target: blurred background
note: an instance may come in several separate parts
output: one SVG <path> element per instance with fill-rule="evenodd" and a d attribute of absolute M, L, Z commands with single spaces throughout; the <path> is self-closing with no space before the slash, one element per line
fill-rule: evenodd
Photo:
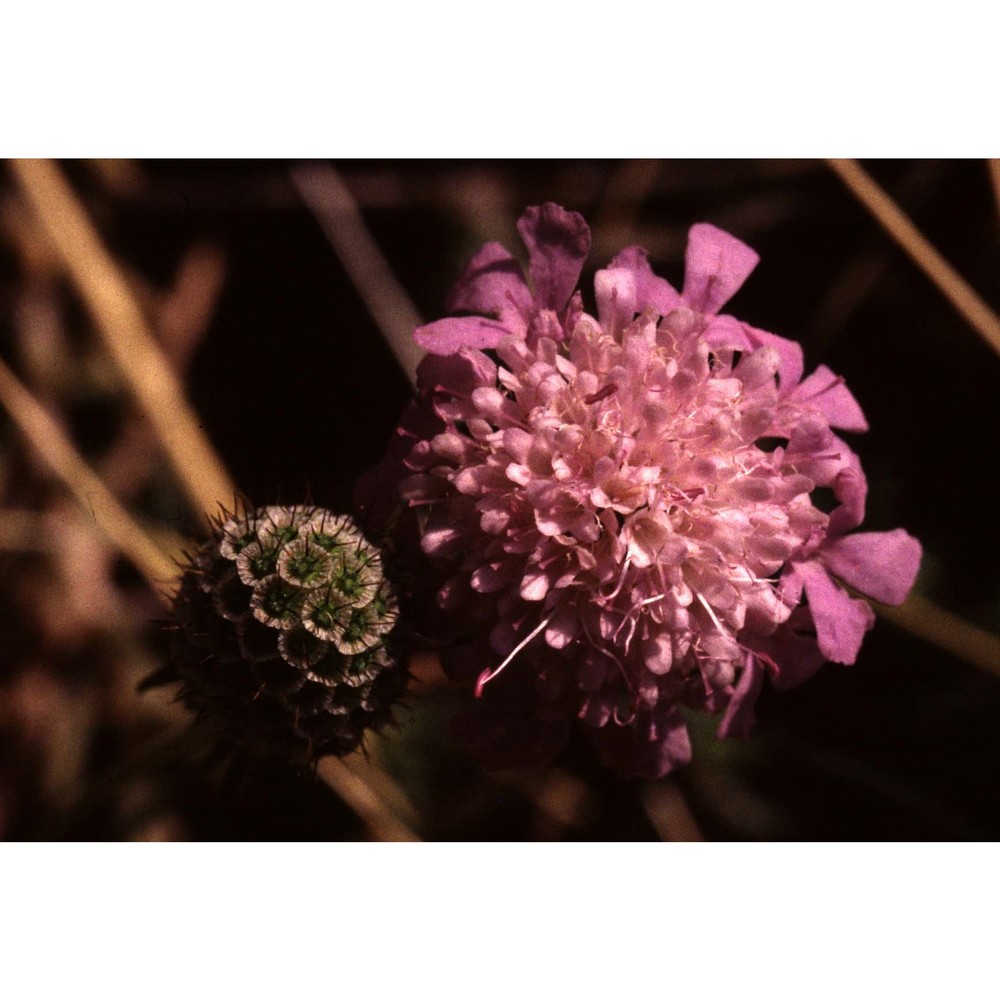
<path fill-rule="evenodd" d="M 993 840 L 1000 832 L 1000 664 L 996 655 L 1000 616 L 995 477 L 998 356 L 892 240 L 829 167 L 819 161 L 367 162 L 305 164 L 273 161 L 77 161 L 58 165 L 76 206 L 84 211 L 234 482 L 257 504 L 303 501 L 348 511 L 355 482 L 386 448 L 410 388 L 385 339 L 442 313 L 445 295 L 471 254 L 490 238 L 520 253 L 515 224 L 524 207 L 550 199 L 584 214 L 595 234 L 582 288 L 616 251 L 633 242 L 647 247 L 655 270 L 679 285 L 688 227 L 710 221 L 754 246 L 762 262 L 729 307 L 740 319 L 803 343 L 808 371 L 821 361 L 846 378 L 873 430 L 852 440 L 871 483 L 866 530 L 904 527 L 925 544 L 918 603 L 875 625 L 854 668 L 830 665 L 797 691 L 762 694 L 751 740 L 716 741 L 716 720 L 691 715 L 694 763 L 663 782 L 622 782 L 603 769 L 582 737 L 549 766 L 489 774 L 450 739 L 449 719 L 470 692 L 451 689 L 425 664 L 397 727 L 369 741 L 371 760 L 306 776 L 277 765 L 256 768 L 233 785 L 186 736 L 186 715 L 167 688 L 139 694 L 136 685 L 162 662 L 157 625 L 164 611 L 140 572 L 98 530 L 96 511 L 66 489 L 0 405 L 0 836 L 10 840 L 117 839 L 330 840 L 390 836 L 401 829 L 435 840 Z M 200 529 L 184 493 L 104 340 L 71 258 L 82 245 L 57 246 L 21 172 L 0 169 L 0 356 L 151 539 L 171 554 Z M 993 309 L 1000 309 L 1000 186 L 986 161 L 877 162 L 864 166 Z"/>

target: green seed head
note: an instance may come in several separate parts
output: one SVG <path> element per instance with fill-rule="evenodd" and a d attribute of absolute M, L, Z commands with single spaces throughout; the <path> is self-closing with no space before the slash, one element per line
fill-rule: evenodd
<path fill-rule="evenodd" d="M 183 684 L 183 697 L 200 716 L 213 718 L 221 730 L 248 750 L 287 755 L 305 763 L 324 753 L 345 753 L 357 747 L 366 729 L 389 719 L 391 706 L 403 691 L 406 675 L 395 654 L 391 632 L 397 615 L 395 598 L 385 577 L 379 550 L 370 544 L 350 518 L 311 506 L 259 508 L 224 517 L 213 536 L 193 556 L 175 602 L 174 671 Z"/>

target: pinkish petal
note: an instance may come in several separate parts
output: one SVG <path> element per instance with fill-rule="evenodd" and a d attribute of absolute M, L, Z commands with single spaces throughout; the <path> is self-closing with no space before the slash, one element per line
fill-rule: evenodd
<path fill-rule="evenodd" d="M 551 587 L 551 580 L 545 572 L 536 569 L 525 573 L 520 586 L 520 596 L 527 601 L 542 601 Z"/>
<path fill-rule="evenodd" d="M 635 310 L 640 313 L 651 307 L 661 318 L 682 305 L 679 293 L 664 279 L 654 274 L 649 265 L 646 250 L 634 245 L 617 254 L 608 268 L 628 271 L 632 276 L 635 293 Z"/>
<path fill-rule="evenodd" d="M 784 399 L 800 383 L 804 369 L 804 360 L 802 348 L 797 342 L 750 326 L 741 323 L 753 347 L 770 346 L 777 351 L 781 360 L 778 369 L 780 395 Z"/>
<path fill-rule="evenodd" d="M 749 656 L 736 685 L 717 731 L 717 738 L 722 739 L 737 736 L 744 739 L 748 737 L 755 720 L 753 709 L 761 691 L 765 672 L 755 656 Z"/>
<path fill-rule="evenodd" d="M 827 660 L 819 649 L 814 631 L 814 624 L 807 607 L 797 607 L 789 619 L 771 635 L 762 638 L 757 644 L 761 653 L 768 655 L 778 668 L 777 674 L 772 677 L 772 686 L 777 690 L 787 690 L 804 682 L 816 674 Z"/>
<path fill-rule="evenodd" d="M 401 483 L 412 474 L 404 461 L 413 447 L 413 442 L 430 437 L 440 430 L 442 423 L 415 402 L 410 402 L 405 410 L 395 433 L 390 440 L 383 459 L 359 479 L 354 493 L 354 503 L 362 518 L 366 531 L 372 532 L 372 537 L 380 537 L 397 511 L 400 497 L 398 492 Z"/>
<path fill-rule="evenodd" d="M 810 561 L 799 564 L 798 571 L 803 577 L 810 610 L 816 629 L 819 648 L 829 661 L 845 664 L 854 664 L 865 635 L 874 625 L 875 615 L 864 601 L 852 598 L 832 580 L 824 567 L 818 562 Z"/>
<path fill-rule="evenodd" d="M 590 230 L 580 213 L 568 211 L 553 203 L 549 202 L 542 205 L 528 208 L 518 222 L 518 230 L 529 252 L 531 281 L 534 291 L 534 299 L 536 307 L 561 311 L 572 295 L 591 244 Z"/>
<path fill-rule="evenodd" d="M 604 330 L 609 333 L 620 331 L 631 322 L 636 312 L 636 285 L 633 273 L 624 268 L 608 268 L 597 272 L 595 276 L 595 295 L 598 311 L 598 320 Z"/>
<path fill-rule="evenodd" d="M 750 351 L 761 345 L 753 342 L 748 335 L 746 325 L 728 315 L 718 315 L 710 319 L 702 335 L 705 340 L 711 347 L 720 349 L 725 348 L 743 351 Z"/>
<path fill-rule="evenodd" d="M 677 709 L 660 702 L 653 711 L 653 716 L 638 720 L 632 726 L 606 725 L 600 729 L 587 731 L 605 763 L 615 769 L 621 777 L 656 779 L 689 762 L 691 758 L 691 743 L 683 718 Z"/>
<path fill-rule="evenodd" d="M 734 237 L 711 224 L 701 223 L 691 227 L 688 238 L 685 277 L 682 293 L 685 302 L 692 308 L 706 314 L 714 314 L 735 294 L 758 263 L 759 257 L 756 252 Z"/>
<path fill-rule="evenodd" d="M 496 347 L 500 340 L 512 332 L 504 325 L 495 321 L 478 317 L 459 317 L 442 319 L 418 328 L 414 332 L 414 338 L 419 345 L 432 354 L 446 356 L 454 354 L 462 348 L 487 349 Z"/>
<path fill-rule="evenodd" d="M 580 627 L 580 618 L 578 612 L 573 608 L 562 608 L 552 615 L 550 622 L 544 633 L 546 643 L 552 648 L 561 649 L 567 646 L 578 634 Z"/>
<path fill-rule="evenodd" d="M 513 328 L 524 324 L 532 309 L 532 297 L 519 264 L 509 252 L 497 242 L 486 243 L 472 259 L 452 290 L 446 304 L 448 312 L 467 312 L 491 316 L 501 320 Z"/>
<path fill-rule="evenodd" d="M 443 390 L 469 397 L 475 388 L 496 384 L 497 365 L 479 350 L 462 349 L 457 353 L 446 356 L 430 354 L 422 359 L 417 370 L 417 383 L 420 396 L 426 397 Z"/>
<path fill-rule="evenodd" d="M 793 389 L 787 398 L 803 406 L 812 406 L 825 416 L 831 426 L 854 432 L 864 432 L 868 430 L 868 424 L 859 405 L 845 385 L 843 380 L 824 365 L 820 365 L 815 372 Z"/>
<path fill-rule="evenodd" d="M 920 566 L 922 551 L 920 543 L 902 528 L 887 532 L 863 532 L 837 538 L 824 548 L 822 558 L 827 568 L 838 577 L 859 591 L 883 603 L 897 605 L 903 603 L 912 587 Z"/>
<path fill-rule="evenodd" d="M 860 525 L 864 521 L 867 492 L 867 481 L 856 455 L 840 440 L 831 435 L 841 451 L 847 454 L 848 464 L 834 478 L 832 485 L 835 496 L 842 503 L 830 514 L 829 535 L 834 537 L 845 534 Z"/>

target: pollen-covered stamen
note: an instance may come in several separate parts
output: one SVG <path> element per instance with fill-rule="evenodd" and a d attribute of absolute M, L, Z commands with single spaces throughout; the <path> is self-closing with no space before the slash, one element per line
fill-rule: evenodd
<path fill-rule="evenodd" d="M 554 610 L 546 617 L 512 650 L 499 666 L 492 670 L 485 670 L 478 677 L 475 689 L 475 697 L 479 699 L 482 695 L 485 685 L 498 676 L 515 657 L 523 649 L 539 634 L 546 628 L 555 614 Z"/>

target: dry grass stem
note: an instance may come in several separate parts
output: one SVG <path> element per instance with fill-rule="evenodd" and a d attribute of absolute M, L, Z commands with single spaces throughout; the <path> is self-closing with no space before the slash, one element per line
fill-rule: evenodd
<path fill-rule="evenodd" d="M 997 211 L 1000 215 L 1000 159 L 989 159 L 988 164 L 989 172 L 995 198 Z"/>
<path fill-rule="evenodd" d="M 157 325 L 165 352 L 176 371 L 183 372 L 207 330 L 216 310 L 226 277 L 226 259 L 221 249 L 209 243 L 198 243 L 189 248 L 180 260 L 172 288 L 162 299 L 157 319 Z"/>
<path fill-rule="evenodd" d="M 413 340 L 413 331 L 422 321 L 411 300 L 396 278 L 390 265 L 371 236 L 352 195 L 334 168 L 326 164 L 312 163 L 291 168 L 290 175 L 293 184 L 319 223 L 411 385 L 416 383 L 416 368 L 424 353 Z"/>
<path fill-rule="evenodd" d="M 409 828 L 420 827 L 420 816 L 416 808 L 399 785 L 395 781 L 383 768 L 379 762 L 378 755 L 380 740 L 373 740 L 370 732 L 365 742 L 367 751 L 355 752 L 339 759 L 350 773 L 366 784 L 387 808 Z"/>
<path fill-rule="evenodd" d="M 937 286 L 959 312 L 996 352 L 1000 354 L 1000 319 L 964 279 L 929 242 L 894 201 L 855 160 L 832 159 L 827 162 L 858 200 L 867 208 L 886 231 Z"/>
<path fill-rule="evenodd" d="M 0 509 L 0 552 L 50 552 L 50 542 L 45 530 L 45 520 L 35 511 L 27 510 Z"/>
<path fill-rule="evenodd" d="M 37 160 L 10 160 L 12 171 L 93 318 L 104 343 L 127 386 L 155 430 L 158 439 L 193 508 L 199 513 L 214 513 L 220 503 L 230 502 L 235 492 L 227 472 L 200 427 L 196 415 L 187 402 L 178 379 L 156 341 L 123 276 L 58 166 L 51 161 Z"/>
<path fill-rule="evenodd" d="M 111 544 L 134 564 L 161 599 L 165 601 L 165 590 L 177 576 L 177 567 L 153 542 L 82 458 L 58 423 L 33 396 L 4 362 L 0 360 L 0 400 L 18 427 L 50 468 L 93 516 L 95 523 Z"/>
<path fill-rule="evenodd" d="M 368 828 L 374 838 L 382 841 L 415 842 L 421 839 L 405 821 L 397 816 L 373 787 L 371 774 L 363 776 L 354 769 L 357 760 L 352 757 L 350 766 L 346 761 L 329 755 L 321 760 L 317 769 L 317 776 L 353 810 Z"/>
<path fill-rule="evenodd" d="M 536 812 L 532 827 L 534 839 L 545 840 L 560 839 L 566 829 L 583 827 L 599 810 L 597 796 L 586 783 L 557 767 L 547 766 L 529 771 L 511 769 L 494 773 L 491 778 L 499 784 L 513 790 L 533 802 Z"/>
<path fill-rule="evenodd" d="M 898 626 L 952 654 L 982 669 L 1000 675 L 1000 638 L 985 630 L 938 606 L 926 598 L 914 592 L 902 606 L 894 607 L 872 603 L 873 607 L 881 615 Z"/>
<path fill-rule="evenodd" d="M 681 789 L 674 781 L 668 779 L 648 784 L 642 789 L 641 800 L 646 814 L 661 840 L 677 842 L 701 842 L 704 838 Z"/>

